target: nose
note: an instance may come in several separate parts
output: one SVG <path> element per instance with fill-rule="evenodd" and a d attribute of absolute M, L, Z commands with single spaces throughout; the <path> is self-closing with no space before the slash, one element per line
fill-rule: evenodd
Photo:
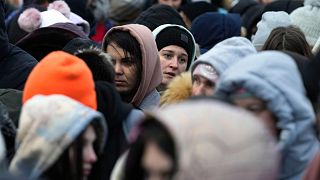
<path fill-rule="evenodd" d="M 94 147 L 89 147 L 91 148 L 87 148 L 86 152 L 85 161 L 87 163 L 93 164 L 94 163 L 97 161 L 97 157 L 95 152 L 93 148 Z"/>
<path fill-rule="evenodd" d="M 177 69 L 178 67 L 178 59 L 179 58 L 175 57 L 170 61 L 170 68 Z"/>
<path fill-rule="evenodd" d="M 195 88 L 194 93 L 195 96 L 205 95 L 205 89 L 203 84 L 201 83 L 200 85 Z"/>
<path fill-rule="evenodd" d="M 123 69 L 120 63 L 116 63 L 114 66 L 114 68 L 116 75 L 122 75 L 123 73 Z"/>

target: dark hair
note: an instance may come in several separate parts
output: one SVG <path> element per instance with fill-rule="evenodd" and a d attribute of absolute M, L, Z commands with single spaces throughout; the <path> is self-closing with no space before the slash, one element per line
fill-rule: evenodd
<path fill-rule="evenodd" d="M 67 147 L 57 161 L 43 173 L 42 172 L 41 178 L 47 179 L 50 180 L 60 179 L 77 180 L 82 180 L 83 174 L 83 161 L 82 157 L 83 151 L 83 136 L 86 129 L 91 125 L 92 125 L 96 134 L 97 138 L 95 141 L 93 147 L 94 145 L 94 150 L 97 156 L 101 145 L 98 143 L 102 141 L 98 139 L 99 138 L 98 131 L 98 125 L 97 121 L 93 121 L 87 126 L 83 130 L 78 136 L 72 143 L 69 147 Z M 71 159 L 70 155 L 70 151 L 69 153 L 71 147 L 74 147 L 74 159 Z"/>
<path fill-rule="evenodd" d="M 136 72 L 138 73 L 135 85 L 137 85 L 133 88 L 132 92 L 125 93 L 120 93 L 123 100 L 127 102 L 130 102 L 138 89 L 141 81 L 142 71 L 142 53 L 141 51 L 139 42 L 130 34 L 130 32 L 118 30 L 114 30 L 106 37 L 104 42 L 103 47 L 107 48 L 107 46 L 112 44 L 113 43 L 117 45 L 119 47 L 124 50 L 125 57 L 129 57 L 129 53 L 133 59 L 135 63 Z M 106 51 L 106 49 L 103 50 Z"/>
<path fill-rule="evenodd" d="M 281 51 L 285 50 L 295 52 L 302 55 L 307 57 L 311 57 L 312 53 L 309 45 L 306 40 L 305 36 L 301 30 L 297 27 L 293 26 L 289 26 L 287 27 L 280 27 L 273 29 L 271 33 L 265 43 L 262 49 L 263 50 L 281 50 Z"/>
<path fill-rule="evenodd" d="M 111 57 L 107 54 L 96 48 L 88 48 L 90 49 L 85 49 L 75 53 L 75 55 L 84 61 L 91 71 L 93 76 L 94 81 L 105 81 L 114 84 L 114 78 L 115 74 L 113 66 L 111 61 Z"/>
<path fill-rule="evenodd" d="M 165 154 L 169 156 L 172 161 L 173 167 L 172 171 L 170 173 L 171 178 L 177 170 L 178 163 L 177 162 L 177 157 L 175 145 L 173 138 L 169 132 L 162 123 L 161 123 L 153 117 L 147 116 L 145 120 L 139 125 L 140 133 L 135 142 L 131 145 L 129 153 L 126 161 L 124 173 L 124 180 L 133 179 L 139 180 L 144 179 L 145 173 L 146 173 L 142 166 L 142 159 L 146 148 L 148 143 L 152 142 L 156 144 Z"/>

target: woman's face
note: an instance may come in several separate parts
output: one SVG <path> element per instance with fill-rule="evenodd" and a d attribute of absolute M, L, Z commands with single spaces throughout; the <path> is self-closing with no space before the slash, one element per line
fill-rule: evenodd
<path fill-rule="evenodd" d="M 182 72 L 186 71 L 188 60 L 188 55 L 186 51 L 181 47 L 174 45 L 170 45 L 163 48 L 159 51 L 160 58 L 160 62 L 163 76 L 162 83 L 160 84 L 166 85 L 177 75 L 181 74 Z"/>
<path fill-rule="evenodd" d="M 153 142 L 149 142 L 146 146 L 144 152 L 144 154 L 142 158 L 142 166 L 144 170 L 145 174 L 145 179 L 148 180 L 164 180 L 171 179 L 172 173 L 173 165 L 172 161 L 169 156 L 165 153 Z"/>
<path fill-rule="evenodd" d="M 158 0 L 159 5 L 160 4 L 164 4 L 170 6 L 175 9 L 178 9 L 180 6 L 182 2 L 182 0 Z"/>
<path fill-rule="evenodd" d="M 83 163 L 82 168 L 83 180 L 86 180 L 87 178 L 90 174 L 92 169 L 92 165 L 97 161 L 97 157 L 95 152 L 94 150 L 93 143 L 95 142 L 96 138 L 96 134 L 93 127 L 90 124 L 85 130 L 82 137 L 83 144 L 82 149 L 82 161 Z M 76 159 L 75 155 L 76 149 L 75 145 L 72 145 L 69 151 L 71 162 L 77 162 L 73 160 Z"/>
<path fill-rule="evenodd" d="M 114 66 L 115 74 L 115 83 L 117 91 L 121 94 L 130 94 L 132 90 L 136 87 L 137 71 L 136 64 L 133 57 L 128 53 L 126 58 L 124 50 L 113 43 L 112 43 L 107 46 L 106 52 L 112 57 L 112 61 Z"/>
<path fill-rule="evenodd" d="M 234 101 L 233 101 L 236 106 L 243 108 L 253 113 L 262 120 L 262 121 L 275 137 L 279 136 L 278 135 L 278 130 L 276 124 L 276 119 L 273 115 L 267 108 L 265 102 L 257 98 L 253 97 L 248 97 L 244 98 L 235 98 Z"/>

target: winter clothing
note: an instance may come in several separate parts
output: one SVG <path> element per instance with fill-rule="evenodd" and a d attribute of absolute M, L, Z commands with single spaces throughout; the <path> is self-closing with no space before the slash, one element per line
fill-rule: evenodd
<path fill-rule="evenodd" d="M 320 53 L 320 36 L 317 41 L 312 50 L 312 52 L 315 56 L 319 51 Z"/>
<path fill-rule="evenodd" d="M 56 23 L 56 24 L 46 27 L 38 29 L 30 33 L 18 42 L 17 45 L 29 53 L 39 61 L 45 57 L 45 56 L 51 52 L 55 51 L 60 50 L 71 40 L 78 37 L 85 38 L 87 38 L 85 34 L 75 25 L 71 23 Z M 38 50 L 41 49 L 41 51 Z"/>
<path fill-rule="evenodd" d="M 103 45 L 102 49 L 107 49 L 104 47 L 106 38 L 113 30 L 127 31 L 137 40 L 140 45 L 142 56 L 142 65 L 141 80 L 138 89 L 130 103 L 137 107 L 141 108 L 141 105 L 144 104 L 147 99 L 145 98 L 152 93 L 155 93 L 155 98 L 148 99 L 148 109 L 159 104 L 160 97 L 159 93 L 154 90 L 161 82 L 162 78 L 162 74 L 160 64 L 159 56 L 155 41 L 151 32 L 148 28 L 142 25 L 136 24 L 129 24 L 127 25 L 114 27 L 107 32 L 104 38 Z"/>
<path fill-rule="evenodd" d="M 89 39 L 85 38 L 78 37 L 71 40 L 64 46 L 62 50 L 71 54 L 75 54 L 76 53 L 80 50 L 82 50 L 92 48 L 101 48 L 100 45 Z"/>
<path fill-rule="evenodd" d="M 94 35 L 95 33 L 96 21 L 95 16 L 96 13 L 97 15 L 99 14 L 94 11 L 98 8 L 97 6 L 99 6 L 99 8 L 101 8 L 106 7 L 98 3 L 102 3 L 106 1 L 95 0 L 91 0 L 91 4 L 88 8 L 87 5 L 87 1 L 85 0 L 64 0 L 68 5 L 70 7 L 71 11 L 78 15 L 88 22 L 89 22 L 91 30 L 90 31 L 90 35 Z"/>
<path fill-rule="evenodd" d="M 205 13 L 196 18 L 192 23 L 191 31 L 196 41 L 200 46 L 201 54 L 205 53 L 207 51 L 213 47 L 218 43 L 228 38 L 235 36 L 240 36 L 241 28 L 241 20 L 239 14 L 222 14 L 214 12 L 215 13 L 209 12 L 210 13 Z"/>
<path fill-rule="evenodd" d="M 197 65 L 194 70 L 192 74 L 193 76 L 198 75 L 199 75 L 207 79 L 211 82 L 215 83 L 218 79 L 218 75 L 214 68 L 210 65 L 205 63 L 201 63 Z"/>
<path fill-rule="evenodd" d="M 98 125 L 94 126 L 98 144 L 101 145 L 97 152 L 101 154 L 107 133 L 105 121 L 102 114 L 89 108 L 78 102 L 68 97 L 60 95 L 43 96 L 39 95 L 32 98 L 23 106 L 19 124 L 19 131 L 16 140 L 16 144 L 18 148 L 14 158 L 9 168 L 11 173 L 23 175 L 28 178 L 38 178 L 47 170 L 58 161 L 61 156 L 86 128 L 93 122 L 97 122 Z"/>
<path fill-rule="evenodd" d="M 231 66 L 233 64 L 237 62 L 242 58 L 249 55 L 257 53 L 251 42 L 245 38 L 241 37 L 233 37 L 228 39 L 227 39 L 219 43 L 207 52 L 199 57 L 192 66 L 191 68 L 191 72 L 193 73 L 196 67 L 200 64 L 208 64 L 212 66 L 219 76 L 221 76 L 225 70 Z"/>
<path fill-rule="evenodd" d="M 274 1 L 270 3 L 265 6 L 263 11 L 265 12 L 272 11 L 284 11 L 288 13 L 289 14 L 296 9 L 303 6 L 303 1 L 297 0 L 283 0 L 279 1 Z"/>
<path fill-rule="evenodd" d="M 267 12 L 262 15 L 262 19 L 261 20 L 257 25 L 257 31 L 252 40 L 253 45 L 255 46 L 258 51 L 262 50 L 262 48 L 269 36 L 272 30 L 278 27 L 287 27 L 291 25 L 292 25 L 289 14 L 283 11 L 278 11 L 280 12 Z"/>
<path fill-rule="evenodd" d="M 181 17 L 177 11 L 171 7 L 166 5 L 160 4 L 156 5 L 154 5 L 141 13 L 135 20 L 134 23 L 144 25 L 150 29 L 152 31 L 161 25 L 166 24 L 173 24 L 180 25 L 184 27 L 186 27 L 186 25 Z"/>
<path fill-rule="evenodd" d="M 6 33 L 6 29 L 4 21 L 4 11 L 3 0 L 0 3 L 0 87 L 1 89 L 5 88 L 9 88 L 21 90 L 23 89 L 25 82 L 30 72 L 36 64 L 38 62 L 34 58 L 19 48 L 9 43 L 8 37 Z"/>
<path fill-rule="evenodd" d="M 181 103 L 177 105 L 172 105 L 148 114 L 156 120 L 149 119 L 142 122 L 140 126 L 147 122 L 158 121 L 163 124 L 170 134 L 174 141 L 178 164 L 178 172 L 174 175 L 174 179 L 180 180 L 191 179 L 214 179 L 219 180 L 242 179 L 275 179 L 277 171 L 278 161 L 278 155 L 276 146 L 274 140 L 262 124 L 255 117 L 244 111 L 222 103 L 206 100 Z"/>
<path fill-rule="evenodd" d="M 189 72 L 184 72 L 179 75 L 173 78 L 168 85 L 166 90 L 165 90 L 161 96 L 160 103 L 161 106 L 171 104 L 180 102 L 185 100 L 191 97 L 192 93 L 192 86 L 191 73 Z"/>
<path fill-rule="evenodd" d="M 307 41 L 309 44 L 311 48 L 315 45 L 317 40 L 320 36 L 320 19 L 318 18 L 320 15 L 320 1 L 314 0 L 306 0 L 303 7 L 298 8 L 291 13 L 290 16 L 291 19 L 293 24 L 297 26 L 302 30 L 306 37 Z"/>
<path fill-rule="evenodd" d="M 18 10 L 17 11 L 11 18 L 6 21 L 8 36 L 10 43 L 11 43 L 15 44 L 25 36 L 29 33 L 24 30 L 19 27 L 18 23 L 18 19 L 21 13 L 25 10 L 29 8 L 35 8 L 39 11 L 41 12 L 47 10 L 43 6 L 35 4 L 30 4 L 28 5 L 23 5 L 23 7 Z"/>
<path fill-rule="evenodd" d="M 18 123 L 21 109 L 22 103 L 22 91 L 11 89 L 0 89 L 0 103 L 1 103 L 6 107 L 4 108 L 8 111 L 10 119 L 11 119 L 16 127 L 18 126 Z"/>
<path fill-rule="evenodd" d="M 191 22 L 197 17 L 202 14 L 208 12 L 215 12 L 217 11 L 217 7 L 216 7 L 210 3 L 203 1 L 198 1 L 200 2 L 196 2 L 188 3 L 184 5 L 180 8 L 180 12 L 181 10 L 188 18 Z"/>
<path fill-rule="evenodd" d="M 96 84 L 96 89 L 98 105 L 98 111 L 102 113 L 105 116 L 106 124 L 108 124 L 108 130 L 109 134 L 108 138 L 105 143 L 106 145 L 101 156 L 95 164 L 94 164 L 92 172 L 89 179 L 99 180 L 100 179 L 109 179 L 112 169 L 118 158 L 128 147 L 127 136 L 128 131 L 130 131 L 132 125 L 128 125 L 131 123 L 135 124 L 139 119 L 143 117 L 143 113 L 141 111 L 133 109 L 134 108 L 130 105 L 121 101 L 120 95 L 118 94 L 116 90 L 111 84 L 105 82 L 101 82 L 97 81 Z M 130 115 L 135 116 L 131 118 L 134 120 L 130 123 Z M 128 127 L 128 129 L 124 129 L 124 127 Z"/>
<path fill-rule="evenodd" d="M 240 88 L 243 88 L 265 102 L 268 110 L 275 116 L 277 120 L 276 125 L 279 133 L 278 147 L 281 151 L 282 157 L 278 179 L 284 179 L 296 180 L 301 179 L 307 167 L 311 161 L 319 151 L 319 142 L 315 133 L 315 116 L 311 105 L 305 96 L 305 92 L 299 72 L 296 65 L 290 56 L 280 52 L 274 51 L 266 51 L 254 55 L 248 56 L 232 66 L 223 74 L 218 85 L 216 95 L 226 96 Z"/>
<path fill-rule="evenodd" d="M 0 134 L 2 134 L 4 139 L 6 152 L 6 162 L 10 162 L 13 157 L 15 150 L 15 140 L 17 129 L 16 131 L 16 126 L 15 126 L 10 118 L 5 106 L 1 101 L 0 104 Z M 0 156 L 0 165 L 2 160 Z"/>
<path fill-rule="evenodd" d="M 5 161 L 6 157 L 6 148 L 4 140 L 1 131 L 0 134 L 0 165 L 1 169 L 6 165 L 5 163 L 6 159 Z"/>
<path fill-rule="evenodd" d="M 163 48 L 170 45 L 176 45 L 183 48 L 187 53 L 188 55 L 187 69 L 188 69 L 195 58 L 195 41 L 193 36 L 190 31 L 183 27 L 183 26 L 171 24 L 165 24 L 158 27 L 152 32 L 155 38 L 158 50 L 159 51 Z"/>
<path fill-rule="evenodd" d="M 113 23 L 114 24 L 118 25 L 127 24 L 134 21 L 142 11 L 144 5 L 144 1 L 142 0 L 118 0 L 116 1 L 109 1 L 108 16 L 109 18 Z"/>
<path fill-rule="evenodd" d="M 257 24 L 261 19 L 263 12 L 263 10 L 264 6 L 258 3 L 258 4 L 250 6 L 245 12 L 242 16 L 242 25 L 246 30 L 246 37 L 249 39 L 251 39 L 251 37 L 255 32 L 255 28 Z M 242 0 L 245 1 L 247 0 Z"/>
<path fill-rule="evenodd" d="M 49 4 L 48 9 L 49 10 L 43 11 L 41 12 L 34 8 L 29 8 L 23 11 L 20 15 L 18 19 L 18 24 L 21 29 L 27 32 L 31 32 L 38 28 L 47 27 L 52 25 L 56 23 L 72 23 L 76 25 L 88 36 L 90 32 L 90 27 L 89 23 L 76 14 L 73 13 L 65 2 L 59 0 Z"/>
<path fill-rule="evenodd" d="M 57 51 L 51 53 L 44 58 L 33 70 L 30 74 L 26 83 L 23 94 L 23 103 L 35 95 L 40 94 L 46 95 L 55 94 L 62 94 L 70 97 L 94 109 L 97 109 L 96 94 L 94 88 L 94 82 L 91 71 L 83 61 L 75 56 L 69 54 L 61 51 Z"/>
<path fill-rule="evenodd" d="M 111 56 L 106 53 L 102 52 L 102 50 L 97 48 L 91 48 L 87 49 L 80 50 L 74 54 L 76 56 L 84 61 L 91 71 L 93 76 L 94 81 L 105 81 L 114 84 L 115 74 L 113 64 L 111 61 Z"/>

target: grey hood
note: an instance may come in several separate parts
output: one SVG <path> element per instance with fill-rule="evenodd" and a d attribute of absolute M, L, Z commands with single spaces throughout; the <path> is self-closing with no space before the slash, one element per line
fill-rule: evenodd
<path fill-rule="evenodd" d="M 279 173 L 279 179 L 285 179 L 296 180 L 301 179 L 306 168 L 319 150 L 319 142 L 316 137 L 315 130 L 315 116 L 311 104 L 307 99 L 302 81 L 297 67 L 292 58 L 284 53 L 273 51 L 268 51 L 252 55 L 247 57 L 230 67 L 222 76 L 218 85 L 216 95 L 228 95 L 240 87 L 244 88 L 248 91 L 266 102 L 268 109 L 278 118 L 277 127 L 280 131 L 278 146 L 282 153 L 282 160 L 281 169 Z"/>
<path fill-rule="evenodd" d="M 191 67 L 191 72 L 195 71 L 196 66 L 202 63 L 205 63 L 211 65 L 217 72 L 219 76 L 230 66 L 242 58 L 248 55 L 257 53 L 257 52 L 253 45 L 248 39 L 241 37 L 232 37 L 221 42 L 216 45 L 208 51 L 202 55 L 195 61 Z"/>

